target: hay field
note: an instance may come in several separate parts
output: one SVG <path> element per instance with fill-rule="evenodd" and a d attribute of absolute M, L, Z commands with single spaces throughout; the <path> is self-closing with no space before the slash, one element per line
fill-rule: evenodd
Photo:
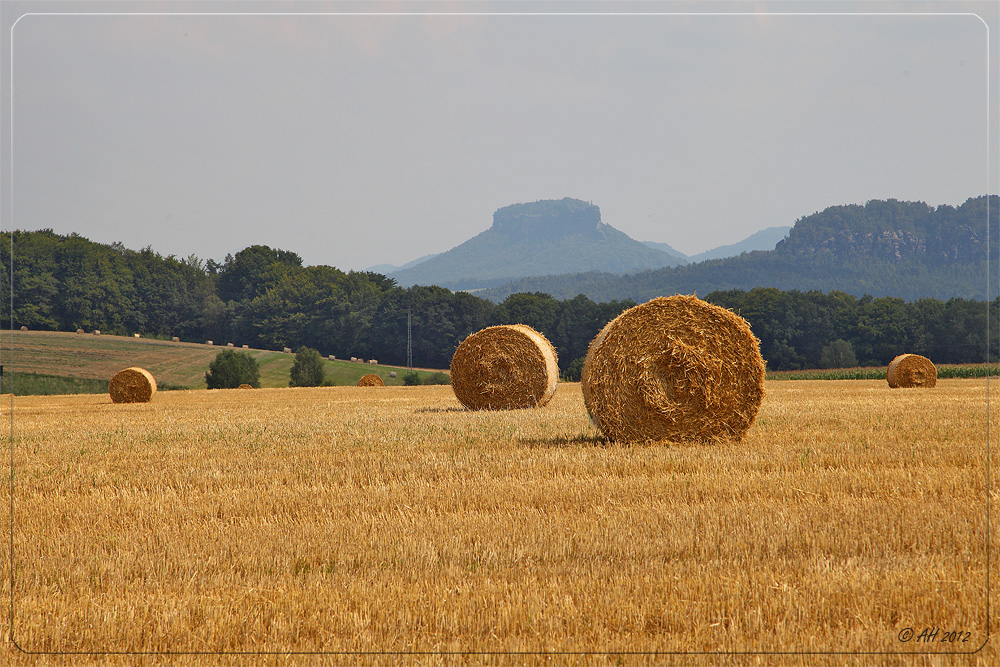
<path fill-rule="evenodd" d="M 13 516 L 4 490 L 0 521 L 13 523 L 15 582 L 11 592 L 9 556 L 3 554 L 0 591 L 14 605 L 14 643 L 2 644 L 0 661 L 12 665 L 159 664 L 778 664 L 997 665 L 996 636 L 985 648 L 988 621 L 997 630 L 997 445 L 987 472 L 986 382 L 942 379 L 934 390 L 889 390 L 884 381 L 768 382 L 760 414 L 742 444 L 611 446 L 589 425 L 579 384 L 561 384 L 551 402 L 541 410 L 465 412 L 448 387 L 327 388 L 163 392 L 146 404 L 113 404 L 107 396 L 17 397 L 14 405 Z M 992 495 L 992 595 L 987 590 L 988 481 Z M 0 429 L 10 430 L 10 396 L 4 396 Z M 5 486 L 11 449 L 4 438 L 2 454 Z M 10 631 L 6 601 L 0 631 Z"/>

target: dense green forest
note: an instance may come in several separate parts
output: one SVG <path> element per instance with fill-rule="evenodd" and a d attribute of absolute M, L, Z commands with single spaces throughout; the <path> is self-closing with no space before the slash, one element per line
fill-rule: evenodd
<path fill-rule="evenodd" d="M 995 272 L 987 293 L 987 229 L 994 259 L 1000 251 L 1000 197 L 994 195 L 971 198 L 958 207 L 892 200 L 872 200 L 863 205 L 833 206 L 797 220 L 786 238 L 770 251 L 753 251 L 736 256 L 626 275 L 597 272 L 522 278 L 499 287 L 488 287 L 475 293 L 498 302 L 511 293 L 541 291 L 564 299 L 581 293 L 597 301 L 628 299 L 641 302 L 662 294 L 683 293 L 705 294 L 716 290 L 747 289 L 763 286 L 787 290 L 841 291 L 860 297 L 866 294 L 914 300 L 927 297 L 948 299 L 955 296 L 979 300 L 999 293 Z"/>
<path fill-rule="evenodd" d="M 627 300 L 598 303 L 583 295 L 560 300 L 543 293 L 514 293 L 498 304 L 471 294 L 424 286 L 402 288 L 380 273 L 342 271 L 328 266 L 304 266 L 296 253 L 251 245 L 220 262 L 160 255 L 150 248 L 134 251 L 117 244 L 98 244 L 77 235 L 64 236 L 47 231 L 4 233 L 0 239 L 0 288 L 4 326 L 67 331 L 100 329 L 103 333 L 168 338 L 174 336 L 193 342 L 211 340 L 268 349 L 311 347 L 328 356 L 374 358 L 385 364 L 406 364 L 407 312 L 412 314 L 413 362 L 417 367 L 446 368 L 458 343 L 471 333 L 493 324 L 525 323 L 544 333 L 555 345 L 566 377 L 576 377 L 589 343 L 604 324 L 635 302 Z M 711 292 L 702 298 L 738 312 L 749 321 L 771 370 L 819 367 L 833 342 L 851 350 L 861 365 L 884 365 L 902 351 L 922 354 L 939 363 L 986 362 L 988 303 L 959 297 L 946 300 L 857 297 L 846 293 L 759 288 Z M 992 360 L 997 360 L 999 326 L 990 328 Z M 1000 300 L 991 304 L 995 315 Z"/>

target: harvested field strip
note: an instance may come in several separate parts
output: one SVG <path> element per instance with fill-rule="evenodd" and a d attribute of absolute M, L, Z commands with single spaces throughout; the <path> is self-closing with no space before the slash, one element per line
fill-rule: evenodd
<path fill-rule="evenodd" d="M 161 389 L 205 389 L 204 375 L 213 359 L 226 346 L 179 342 L 118 336 L 32 331 L 0 331 L 0 361 L 5 367 L 5 374 L 41 374 L 72 379 L 77 378 L 107 381 L 123 368 L 137 366 L 147 369 L 156 379 Z M 353 386 L 366 373 L 378 373 L 387 385 L 402 385 L 405 368 L 351 364 L 345 361 L 323 359 L 326 377 L 338 385 Z M 261 368 L 262 387 L 287 387 L 294 355 L 276 351 L 249 349 L 249 353 L 256 358 Z M 418 375 L 425 381 L 437 371 L 419 370 Z M 396 370 L 398 378 L 389 378 L 389 372 Z"/>
<path fill-rule="evenodd" d="M 382 664 L 501 663 L 502 657 L 448 658 L 435 652 L 594 651 L 600 656 L 555 656 L 556 663 L 649 664 L 650 659 L 606 652 L 839 652 L 807 656 L 809 664 L 996 664 L 995 642 L 976 655 L 933 655 L 974 650 L 986 641 L 987 482 L 996 494 L 997 447 L 987 479 L 985 382 L 942 379 L 933 392 L 893 392 L 881 381 L 770 383 L 757 420 L 738 445 L 611 445 L 589 424 L 578 384 L 563 385 L 546 407 L 528 411 L 464 411 L 448 387 L 333 388 L 166 392 L 149 404 L 115 405 L 101 396 L 15 397 L 15 515 L 0 502 L 0 523 L 14 522 L 16 640 L 29 651 L 428 651 L 430 656 L 389 656 Z M 968 644 L 903 645 L 897 640 L 901 629 L 932 626 L 969 632 Z M 259 664 L 261 656 L 174 656 L 140 660 L 158 664 Z M 318 664 L 321 657 L 269 656 L 268 664 Z M 521 655 L 503 664 L 550 664 L 552 656 Z M 756 657 L 707 656 L 699 664 L 754 662 Z M 8 664 L 37 664 L 7 645 L 3 657 Z M 101 664 L 135 664 L 137 656 L 101 656 Z M 9 563 L 4 559 L 0 594 L 11 596 Z M 93 664 L 93 657 L 58 656 L 58 663 Z M 994 572 L 991 625 L 1000 626 Z M 763 661 L 803 664 L 802 655 Z M 357 656 L 328 664 L 368 662 Z M 930 658 L 892 654 L 909 649 Z"/>

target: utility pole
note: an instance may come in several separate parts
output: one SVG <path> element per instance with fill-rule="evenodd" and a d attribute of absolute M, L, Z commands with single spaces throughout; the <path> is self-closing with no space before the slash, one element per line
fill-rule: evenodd
<path fill-rule="evenodd" d="M 411 309 L 408 308 L 407 312 L 408 316 L 407 323 L 407 366 L 408 370 L 412 370 L 412 337 L 411 324 L 412 320 L 411 313 Z"/>

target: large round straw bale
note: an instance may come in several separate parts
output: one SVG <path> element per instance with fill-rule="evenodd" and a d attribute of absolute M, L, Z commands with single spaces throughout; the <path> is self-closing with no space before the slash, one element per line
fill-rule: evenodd
<path fill-rule="evenodd" d="M 357 386 L 362 387 L 369 387 L 384 386 L 384 383 L 381 377 L 375 374 L 367 374 L 360 378 Z"/>
<path fill-rule="evenodd" d="M 246 383 L 242 383 L 244 384 L 241 384 L 236 388 L 241 389 L 253 389 L 253 385 Z"/>
<path fill-rule="evenodd" d="M 614 441 L 669 441 L 686 442 L 741 438 L 755 419 L 764 394 L 765 365 L 759 350 L 759 342 L 744 319 L 730 311 L 691 296 L 679 295 L 657 298 L 627 310 L 606 325 L 590 345 L 582 371 L 582 390 L 589 415 L 605 436 Z"/>
<path fill-rule="evenodd" d="M 465 407 L 474 410 L 520 409 L 544 406 L 550 400 L 556 389 L 558 381 L 557 355 L 551 343 L 541 334 L 527 325 L 515 324 L 488 327 L 470 335 L 458 346 L 452 358 L 450 367 L 451 385 L 456 396 Z"/>
<path fill-rule="evenodd" d="M 137 367 L 131 367 L 120 371 L 113 376 L 109 383 L 109 392 L 113 403 L 126 403 L 149 402 L 155 393 L 157 387 L 155 379 L 147 370 Z"/>
<path fill-rule="evenodd" d="M 919 355 L 911 354 L 901 354 L 894 358 L 887 368 L 887 382 L 891 388 L 909 388 L 918 387 L 931 388 L 936 385 L 937 375 L 936 367 L 930 359 Z"/>

